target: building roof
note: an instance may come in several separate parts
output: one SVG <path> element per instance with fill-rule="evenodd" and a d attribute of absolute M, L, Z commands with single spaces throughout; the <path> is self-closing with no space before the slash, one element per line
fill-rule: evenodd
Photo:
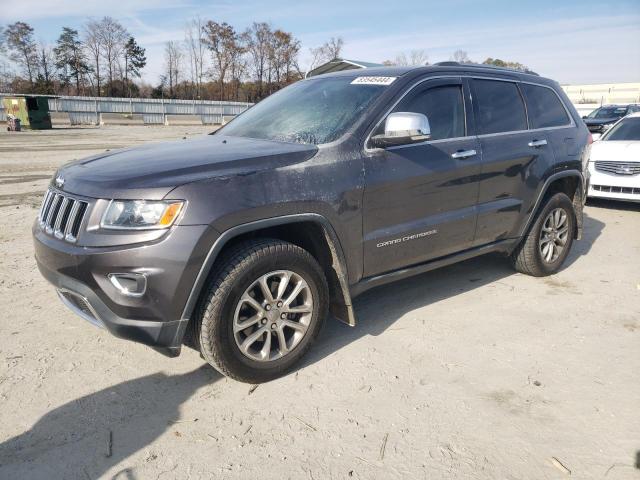
<path fill-rule="evenodd" d="M 356 60 L 352 60 L 339 58 L 336 58 L 307 72 L 306 77 L 310 77 L 327 73 L 346 70 L 379 67 L 384 66 L 381 64 Z"/>

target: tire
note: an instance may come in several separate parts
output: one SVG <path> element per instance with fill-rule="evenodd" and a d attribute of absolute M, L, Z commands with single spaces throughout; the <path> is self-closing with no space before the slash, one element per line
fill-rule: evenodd
<path fill-rule="evenodd" d="M 320 331 L 328 312 L 328 286 L 322 269 L 310 252 L 290 243 L 273 239 L 261 239 L 242 243 L 230 251 L 213 274 L 197 311 L 193 332 L 202 355 L 207 362 L 222 374 L 239 381 L 255 384 L 268 381 L 287 373 L 305 355 Z M 293 300 L 289 299 L 299 287 L 300 291 Z M 266 288 L 274 298 L 268 299 Z M 246 345 L 245 352 L 240 348 Z"/>
<path fill-rule="evenodd" d="M 510 257 L 512 265 L 518 272 L 538 277 L 554 274 L 560 269 L 570 250 L 574 239 L 576 228 L 576 218 L 572 202 L 565 193 L 556 193 L 549 197 L 537 215 L 533 224 L 526 235 Z M 558 222 L 560 225 L 557 229 L 554 222 Z M 564 217 L 564 221 L 558 220 Z M 554 251 L 550 254 L 550 249 Z"/>

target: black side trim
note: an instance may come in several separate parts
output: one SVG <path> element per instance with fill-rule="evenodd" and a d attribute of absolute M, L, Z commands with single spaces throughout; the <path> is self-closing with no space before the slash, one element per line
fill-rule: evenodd
<path fill-rule="evenodd" d="M 470 249 L 406 268 L 404 268 L 380 275 L 366 278 L 361 281 L 352 287 L 353 298 L 372 288 L 433 270 L 465 260 L 478 256 L 493 252 L 508 252 L 519 239 L 507 239 L 495 242 Z"/>
<path fill-rule="evenodd" d="M 556 180 L 567 177 L 571 177 L 571 176 L 579 178 L 580 182 L 579 187 L 580 185 L 581 192 L 585 192 L 584 185 L 584 178 L 582 173 L 577 170 L 566 170 L 564 171 L 558 172 L 548 177 L 539 193 L 536 201 L 533 205 L 533 207 L 529 213 L 529 217 L 519 232 L 519 237 L 525 235 L 532 222 L 535 215 L 550 185 Z"/>
<path fill-rule="evenodd" d="M 332 310 L 332 313 L 350 325 L 355 325 L 355 320 L 347 278 L 347 271 L 342 248 L 338 238 L 331 224 L 324 216 L 313 213 L 303 213 L 265 219 L 239 225 L 231 228 L 221 234 L 212 246 L 197 276 L 184 309 L 182 318 L 191 318 L 196 307 L 198 299 L 204 286 L 213 265 L 221 250 L 228 241 L 239 235 L 264 228 L 306 221 L 311 221 L 320 224 L 325 232 L 332 253 L 334 257 L 334 268 L 339 279 L 344 300 L 344 315 L 340 315 L 341 312 Z"/>

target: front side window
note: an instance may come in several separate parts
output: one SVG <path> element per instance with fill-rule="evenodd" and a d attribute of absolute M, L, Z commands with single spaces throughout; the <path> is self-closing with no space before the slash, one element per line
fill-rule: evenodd
<path fill-rule="evenodd" d="M 640 141 L 640 117 L 631 117 L 622 120 L 610 129 L 603 137 L 600 141 Z"/>
<path fill-rule="evenodd" d="M 483 80 L 473 80 L 475 95 L 475 101 L 477 105 L 477 123 L 480 134 L 489 134 L 523 130 L 527 130 L 527 120 L 524 105 L 518 89 L 515 83 L 503 81 Z"/>
<path fill-rule="evenodd" d="M 387 87 L 381 84 L 352 83 L 354 79 L 350 77 L 331 77 L 312 79 L 298 82 L 268 97 L 245 112 L 215 134 L 316 145 L 327 143 L 337 140 L 360 118 L 363 113 Z"/>
<path fill-rule="evenodd" d="M 544 128 L 562 126 L 570 124 L 570 120 L 564 107 L 556 94 L 550 89 L 545 87 L 522 83 L 521 87 L 526 99 L 527 109 L 531 128 Z"/>
<path fill-rule="evenodd" d="M 465 120 L 464 103 L 461 85 L 447 85 L 430 88 L 420 87 L 404 97 L 393 110 L 393 112 L 405 112 L 420 113 L 427 116 L 431 130 L 431 140 L 436 140 L 461 137 L 465 136 Z M 380 134 L 384 128 L 382 124 Z"/>

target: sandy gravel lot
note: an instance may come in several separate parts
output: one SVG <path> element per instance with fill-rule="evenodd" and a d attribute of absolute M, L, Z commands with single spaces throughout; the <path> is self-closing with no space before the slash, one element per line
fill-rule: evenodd
<path fill-rule="evenodd" d="M 111 148 L 207 132 L 201 127 L 111 127 L 0 134 L 0 479 L 173 479 L 247 478 L 310 479 L 341 478 L 421 478 L 554 479 L 558 478 L 639 479 L 640 454 L 640 207 L 610 202 L 589 203 L 586 210 L 585 239 L 575 245 L 565 269 L 553 278 L 537 279 L 514 273 L 502 258 L 485 256 L 368 292 L 355 302 L 360 323 L 355 329 L 330 320 L 303 366 L 291 375 L 256 388 L 222 378 L 189 349 L 176 359 L 166 358 L 145 347 L 114 338 L 67 312 L 34 264 L 30 228 L 47 181 L 58 164 Z"/>

